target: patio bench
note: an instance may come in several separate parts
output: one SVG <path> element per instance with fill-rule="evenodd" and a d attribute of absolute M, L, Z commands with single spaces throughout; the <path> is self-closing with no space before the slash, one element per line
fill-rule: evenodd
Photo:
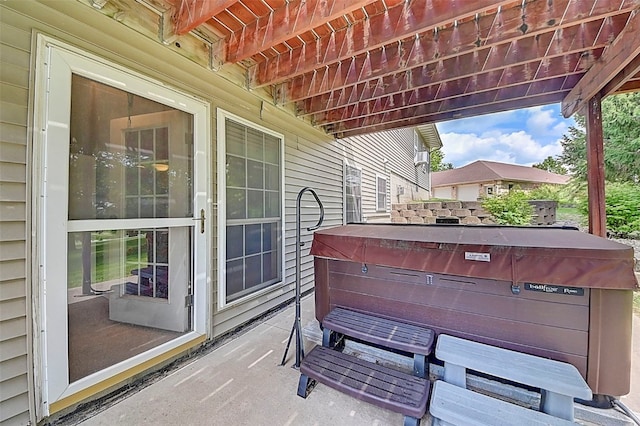
<path fill-rule="evenodd" d="M 486 425 L 497 426 L 525 425 L 532 426 L 576 426 L 573 422 L 494 398 L 439 380 L 434 385 L 429 411 L 433 417 L 448 424 L 470 426 L 482 426 Z"/>
<path fill-rule="evenodd" d="M 303 360 L 300 366 L 300 375 L 297 394 L 305 399 L 315 385 L 316 381 L 361 400 L 404 415 L 404 426 L 418 426 L 426 411 L 426 405 L 429 398 L 430 382 L 426 379 L 415 376 L 370 362 L 358 358 L 323 346 L 316 346 Z"/>
<path fill-rule="evenodd" d="M 338 339 L 337 334 L 346 335 L 367 342 L 414 354 L 414 374 L 419 377 L 427 377 L 428 370 L 426 358 L 432 351 L 435 333 L 430 329 L 355 311 L 337 307 L 325 316 L 322 322 L 323 330 L 323 346 L 332 347 Z"/>
<path fill-rule="evenodd" d="M 455 337 L 441 334 L 436 345 L 436 357 L 444 362 L 444 381 L 462 388 L 466 388 L 466 368 L 483 373 L 540 389 L 541 396 L 540 411 L 555 417 L 570 421 L 574 421 L 574 397 L 589 401 L 592 397 L 592 392 L 575 366 L 570 364 L 504 349 Z M 433 399 L 431 403 L 433 407 L 439 407 L 441 395 Z M 470 413 L 470 418 L 475 415 Z"/>

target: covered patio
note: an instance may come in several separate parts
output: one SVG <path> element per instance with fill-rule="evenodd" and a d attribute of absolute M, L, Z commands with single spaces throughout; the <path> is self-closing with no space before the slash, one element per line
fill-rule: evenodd
<path fill-rule="evenodd" d="M 254 324 L 244 331 L 220 343 L 210 352 L 157 374 L 153 378 L 60 420 L 60 424 L 81 424 L 85 426 L 94 426 L 122 424 L 241 425 L 402 425 L 402 415 L 378 407 L 347 396 L 319 383 L 306 400 L 296 396 L 299 374 L 292 366 L 295 358 L 293 347 L 289 350 L 286 366 L 280 364 L 295 312 L 293 305 L 289 307 Z M 633 426 L 632 422 L 617 409 L 601 410 L 586 407 L 578 404 L 576 408 L 576 419 L 586 425 Z M 316 329 L 316 338 L 320 335 L 314 316 L 314 296 L 309 294 L 302 301 L 302 322 L 305 327 L 305 347 L 308 352 L 316 343 L 311 335 Z M 621 400 L 633 410 L 640 411 L 640 378 L 636 369 L 630 394 Z M 499 391 L 525 402 L 537 404 L 537 394 L 503 386 Z M 640 319 L 636 315 L 634 325 L 634 365 L 640 364 Z M 496 383 L 477 378 L 470 380 L 470 385 L 495 390 Z M 388 361 L 408 364 L 411 359 L 398 357 Z M 438 368 L 432 366 L 431 377 L 442 373 Z M 421 424 L 430 425 L 428 412 Z M 351 350 L 362 350 L 355 345 Z"/>

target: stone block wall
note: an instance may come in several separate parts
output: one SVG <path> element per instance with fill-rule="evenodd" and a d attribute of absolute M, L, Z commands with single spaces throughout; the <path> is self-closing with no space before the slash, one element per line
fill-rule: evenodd
<path fill-rule="evenodd" d="M 478 224 L 495 224 L 489 212 L 483 209 L 480 201 L 443 201 L 441 202 L 417 202 L 392 204 L 391 217 L 391 223 L 424 223 L 428 224 L 443 223 Z M 546 200 L 535 200 L 529 202 L 533 207 L 532 225 L 553 225 L 556 221 L 556 214 L 557 202 Z"/>
<path fill-rule="evenodd" d="M 489 213 L 483 209 L 480 202 L 474 201 L 443 201 L 441 202 L 417 202 L 396 204 L 392 204 L 391 217 L 391 223 L 424 223 L 428 224 L 443 223 L 478 224 L 495 224 Z"/>

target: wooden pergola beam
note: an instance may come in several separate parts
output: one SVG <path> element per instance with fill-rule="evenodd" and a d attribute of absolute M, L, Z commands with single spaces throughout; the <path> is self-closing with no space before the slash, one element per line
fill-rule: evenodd
<path fill-rule="evenodd" d="M 233 33 L 228 37 L 227 61 L 234 63 L 248 58 L 258 53 L 313 29 L 323 24 L 348 14 L 367 5 L 371 0 L 298 0 L 288 2 L 282 7 L 275 10 L 269 15 L 261 18 L 246 26 L 241 30 Z"/>
<path fill-rule="evenodd" d="M 581 109 L 598 93 L 605 95 L 609 93 L 600 93 L 604 88 L 640 54 L 640 43 L 638 43 L 638 35 L 640 31 L 640 9 L 635 9 L 630 15 L 626 26 L 614 41 L 605 50 L 603 54 L 562 102 L 562 112 L 564 117 L 569 117 Z"/>
<path fill-rule="evenodd" d="M 477 0 L 473 1 L 459 0 L 413 0 L 388 9 L 385 13 L 379 14 L 357 22 L 347 28 L 334 32 L 328 36 L 317 39 L 314 44 L 310 43 L 259 63 L 250 69 L 250 87 L 259 87 L 280 82 L 297 75 L 312 71 L 322 65 L 326 65 L 353 57 L 399 41 L 452 21 L 457 18 L 468 17 L 509 2 L 505 0 Z"/>
<path fill-rule="evenodd" d="M 235 4 L 237 0 L 180 0 L 180 4 L 176 9 L 173 17 L 174 23 L 174 33 L 177 35 L 182 35 L 187 33 L 198 26 Z"/>
<path fill-rule="evenodd" d="M 608 83 L 604 87 L 601 92 L 602 96 L 606 96 L 617 91 L 622 88 L 629 82 L 638 77 L 638 73 L 640 72 L 640 55 L 638 55 L 615 77 Z"/>

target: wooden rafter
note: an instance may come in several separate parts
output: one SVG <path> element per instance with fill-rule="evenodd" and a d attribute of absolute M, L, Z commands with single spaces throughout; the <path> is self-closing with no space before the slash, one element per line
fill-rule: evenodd
<path fill-rule="evenodd" d="M 180 0 L 179 5 L 176 9 L 173 17 L 174 23 L 174 30 L 175 34 L 180 35 L 187 33 L 226 9 L 236 3 L 236 0 Z"/>
<path fill-rule="evenodd" d="M 636 9 L 632 12 L 624 29 L 605 51 L 599 59 L 576 85 L 562 102 L 562 112 L 565 117 L 569 117 L 579 110 L 597 94 L 633 61 L 640 55 L 640 43 L 638 43 L 638 35 L 640 31 L 640 10 Z"/>
<path fill-rule="evenodd" d="M 245 26 L 239 31 L 233 33 L 228 37 L 227 61 L 234 63 L 248 58 L 292 38 L 309 31 L 327 22 L 367 5 L 371 0 L 297 0 L 288 2 L 282 7 L 275 10 L 267 16 L 259 18 L 255 21 Z"/>
<path fill-rule="evenodd" d="M 473 15 L 509 2 L 504 0 L 477 0 L 473 1 L 459 0 L 414 0 L 389 9 L 386 12 L 358 22 L 342 30 L 333 32 L 329 36 L 317 39 L 314 44 L 304 45 L 285 54 L 276 56 L 258 64 L 250 69 L 250 87 L 258 87 L 277 83 L 297 75 L 312 71 L 316 68 L 353 57 L 429 30 L 455 19 Z"/>
<path fill-rule="evenodd" d="M 623 29 L 628 17 L 620 14 L 614 18 L 601 18 L 586 22 L 584 12 L 577 17 L 567 17 L 562 23 L 550 28 L 545 20 L 536 26 L 532 22 L 527 33 L 515 41 L 513 37 L 513 32 L 519 31 L 517 23 L 510 19 L 510 28 L 504 21 L 500 27 L 502 31 L 482 34 L 484 41 L 480 47 L 474 46 L 480 30 L 474 21 L 460 25 L 455 36 L 452 29 L 443 30 L 437 39 L 425 36 L 412 39 L 402 45 L 392 45 L 373 52 L 368 55 L 363 55 L 293 78 L 278 87 L 278 103 L 285 103 L 315 96 L 345 87 L 356 83 L 396 74 L 407 70 L 414 74 L 423 74 L 424 65 L 457 62 L 469 68 L 472 63 L 470 72 L 483 72 L 493 67 L 514 65 L 544 57 L 560 56 L 596 45 L 603 46 Z M 450 42 L 454 37 L 460 44 Z"/>

